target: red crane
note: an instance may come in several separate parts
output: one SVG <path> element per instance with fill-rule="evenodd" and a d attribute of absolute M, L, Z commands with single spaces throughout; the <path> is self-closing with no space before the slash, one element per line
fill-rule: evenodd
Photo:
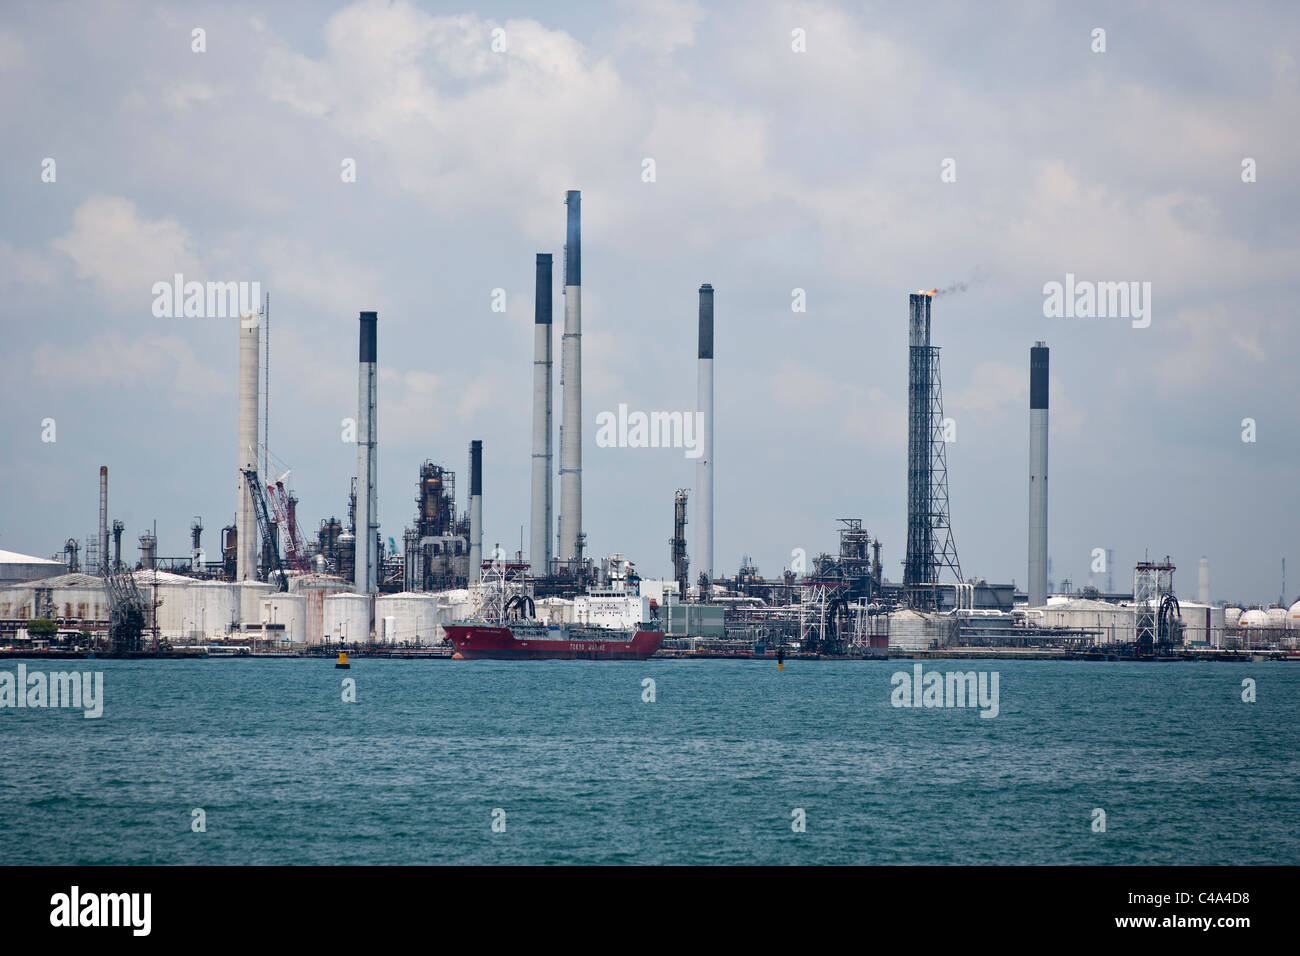
<path fill-rule="evenodd" d="M 305 572 L 311 570 L 307 549 L 296 523 L 296 516 L 290 504 L 290 497 L 283 484 L 291 472 L 287 472 L 267 488 L 275 519 L 278 525 L 286 530 L 286 558 L 290 566 L 295 570 Z"/>

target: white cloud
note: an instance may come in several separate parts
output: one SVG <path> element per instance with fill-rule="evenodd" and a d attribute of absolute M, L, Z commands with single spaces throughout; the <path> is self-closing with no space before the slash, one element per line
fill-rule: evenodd
<path fill-rule="evenodd" d="M 153 300 L 151 289 L 156 281 L 170 281 L 177 272 L 198 278 L 201 270 L 189 233 L 179 222 L 171 219 L 148 220 L 140 217 L 133 202 L 122 197 L 98 196 L 87 200 L 76 210 L 71 231 L 51 242 L 52 247 L 70 257 L 75 264 L 77 277 L 93 281 L 107 294 L 124 302 L 123 311 L 134 311 L 137 301 L 143 313 Z"/>

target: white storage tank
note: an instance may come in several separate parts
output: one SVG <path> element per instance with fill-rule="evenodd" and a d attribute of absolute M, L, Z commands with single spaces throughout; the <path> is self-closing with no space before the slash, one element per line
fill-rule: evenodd
<path fill-rule="evenodd" d="M 248 635 L 261 640 L 264 632 L 267 641 L 279 645 L 302 645 L 306 643 L 306 596 L 278 592 L 262 599 L 260 620 L 257 624 L 249 623 L 245 627 Z M 265 625 L 264 631 L 260 625 Z"/>
<path fill-rule="evenodd" d="M 276 589 L 270 584 L 257 581 L 240 581 L 233 585 L 239 604 L 240 622 L 245 625 L 261 624 L 261 600 Z"/>
<path fill-rule="evenodd" d="M 1268 626 L 1268 616 L 1264 610 L 1258 609 L 1251 609 L 1243 613 L 1238 621 L 1240 625 L 1246 627 L 1264 627 Z"/>
<path fill-rule="evenodd" d="M 108 617 L 108 603 L 102 580 L 94 576 L 81 573 L 71 573 L 43 579 L 37 579 L 13 585 L 0 592 L 0 619 L 25 620 L 40 616 L 91 621 L 106 621 Z M 37 593 L 39 589 L 48 600 L 48 608 L 37 609 Z M 38 609 L 46 612 L 38 615 Z"/>
<path fill-rule="evenodd" d="M 1191 602 L 1180 605 L 1180 614 L 1184 627 L 1183 644 L 1204 644 L 1216 647 L 1221 646 L 1226 621 L 1224 608 L 1195 602 Z"/>
<path fill-rule="evenodd" d="M 14 601 L 27 611 L 13 616 L 20 618 L 37 616 L 36 599 L 36 589 L 48 589 L 49 615 L 55 618 L 83 620 L 108 620 L 108 603 L 102 580 L 94 576 L 77 572 L 29 582 L 24 585 L 24 596 Z"/>
<path fill-rule="evenodd" d="M 1267 619 L 1267 626 L 1277 628 L 1282 628 L 1287 626 L 1289 618 L 1287 609 L 1280 607 L 1270 607 L 1265 610 L 1265 614 Z"/>
<path fill-rule="evenodd" d="M 173 641 L 186 641 L 192 629 L 189 590 L 196 583 L 195 579 L 165 571 L 143 570 L 132 573 L 136 586 L 146 603 L 157 602 L 156 616 L 160 637 Z"/>
<path fill-rule="evenodd" d="M 324 637 L 324 601 L 328 595 L 351 592 L 353 584 L 337 576 L 317 574 L 300 575 L 290 582 L 291 593 L 295 593 L 304 597 L 306 604 L 306 643 L 310 646 L 321 645 Z"/>
<path fill-rule="evenodd" d="M 1229 626 L 1237 626 L 1240 622 L 1243 612 L 1241 608 L 1237 607 L 1225 607 L 1225 623 Z"/>
<path fill-rule="evenodd" d="M 326 596 L 323 601 L 324 613 L 322 628 L 324 643 L 364 644 L 370 642 L 370 599 L 368 595 L 352 593 L 340 593 Z"/>
<path fill-rule="evenodd" d="M 1291 628 L 1300 629 L 1300 601 L 1296 601 L 1288 610 L 1287 621 L 1287 626 Z"/>
<path fill-rule="evenodd" d="M 208 641 L 227 638 L 239 626 L 239 606 L 236 586 L 229 583 L 199 581 L 190 586 L 187 593 L 189 610 L 190 633 L 184 636 L 184 640 Z"/>
<path fill-rule="evenodd" d="M 889 630 L 888 645 L 890 649 L 913 650 L 920 650 L 947 645 L 955 633 L 957 625 L 956 619 L 934 614 L 922 614 L 909 609 L 903 609 L 889 614 Z"/>
<path fill-rule="evenodd" d="M 439 641 L 439 601 L 433 594 L 407 593 L 381 595 L 376 598 L 376 621 L 382 643 L 412 646 L 430 646 Z M 382 628 L 378 627 L 380 620 L 384 622 Z"/>
<path fill-rule="evenodd" d="M 1093 599 L 1073 599 L 1059 604 L 1050 604 L 1045 610 L 1040 623 L 1046 626 L 1098 631 L 1095 643 L 1104 644 L 1126 643 L 1135 639 L 1136 613 L 1134 607 Z"/>

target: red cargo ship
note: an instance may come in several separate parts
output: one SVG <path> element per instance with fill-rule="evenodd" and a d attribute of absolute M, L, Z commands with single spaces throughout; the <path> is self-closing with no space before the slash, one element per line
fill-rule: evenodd
<path fill-rule="evenodd" d="M 664 639 L 664 632 L 636 629 L 622 630 L 596 626 L 563 626 L 553 629 L 534 619 L 499 625 L 465 622 L 452 623 L 445 626 L 446 633 L 455 648 L 455 659 L 533 660 L 546 659 L 621 660 L 643 660 L 656 653 Z"/>

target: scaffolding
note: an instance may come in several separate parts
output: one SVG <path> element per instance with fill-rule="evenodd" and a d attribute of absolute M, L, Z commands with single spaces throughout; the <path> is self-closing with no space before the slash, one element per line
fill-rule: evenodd
<path fill-rule="evenodd" d="M 1175 567 L 1167 555 L 1162 563 L 1143 561 L 1136 563 L 1134 574 L 1134 598 L 1137 652 L 1141 656 L 1166 653 L 1182 645 L 1182 623 L 1179 603 L 1174 593 L 1173 578 Z"/>
<path fill-rule="evenodd" d="M 909 606 L 918 609 L 938 609 L 939 577 L 944 569 L 951 570 L 959 584 L 962 577 L 950 521 L 939 349 L 930 345 L 930 294 L 918 293 L 910 296 L 908 478 L 908 534 L 904 573 L 905 596 Z"/>

